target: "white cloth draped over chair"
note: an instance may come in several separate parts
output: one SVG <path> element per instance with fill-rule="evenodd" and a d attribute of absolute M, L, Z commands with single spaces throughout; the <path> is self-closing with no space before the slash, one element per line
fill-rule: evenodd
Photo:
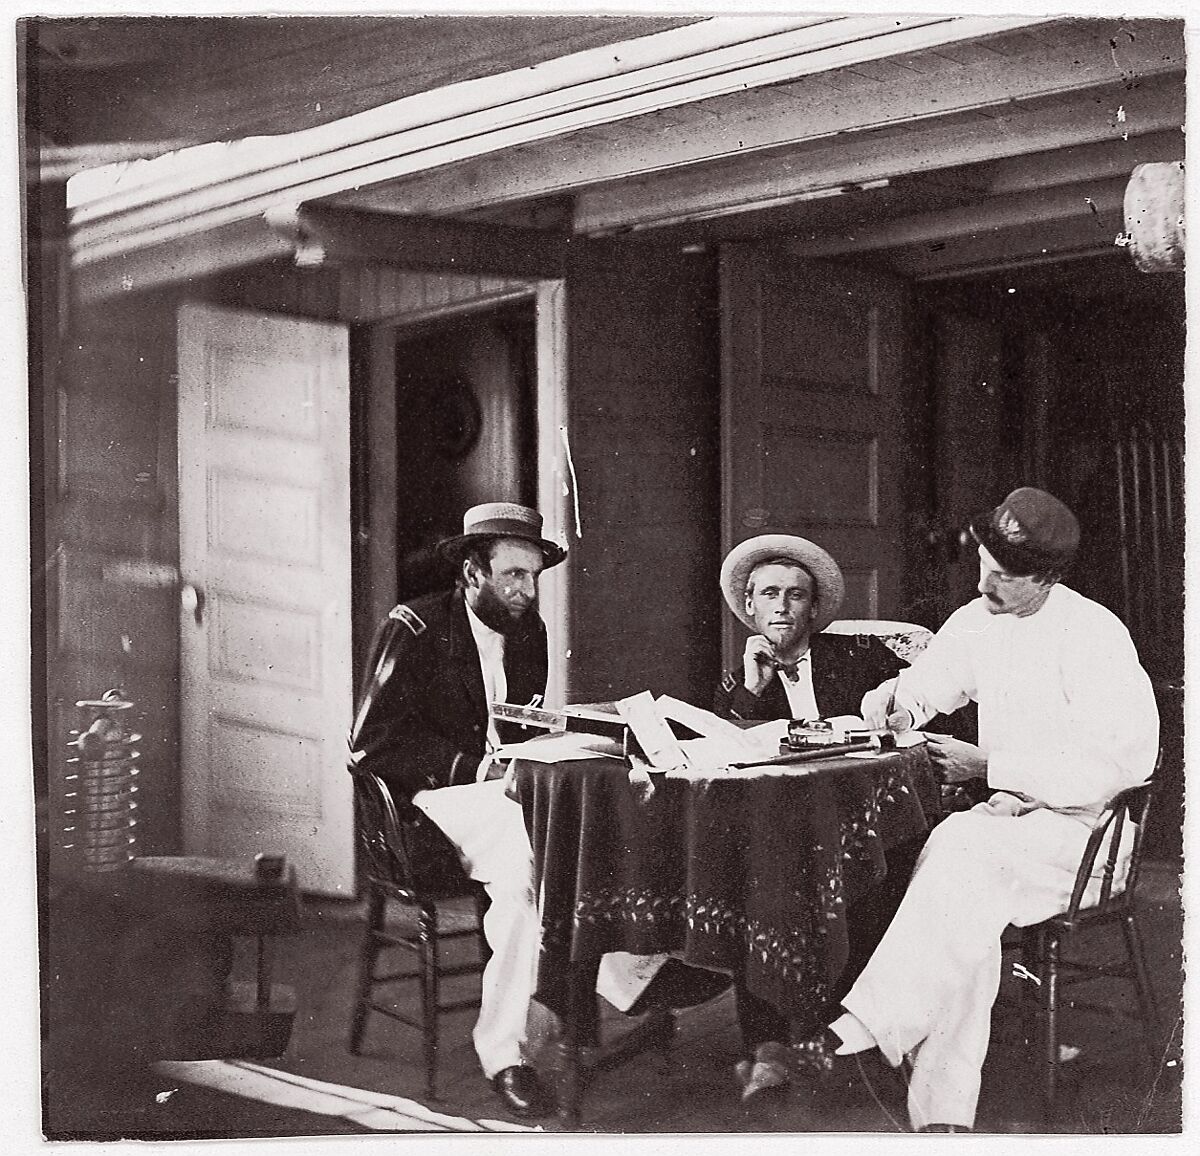
<path fill-rule="evenodd" d="M 825 628 L 824 633 L 852 636 L 874 636 L 880 638 L 883 643 L 904 662 L 911 664 L 914 659 L 923 652 L 933 635 L 931 630 L 920 625 L 898 621 L 871 619 L 840 619 L 831 623 Z"/>

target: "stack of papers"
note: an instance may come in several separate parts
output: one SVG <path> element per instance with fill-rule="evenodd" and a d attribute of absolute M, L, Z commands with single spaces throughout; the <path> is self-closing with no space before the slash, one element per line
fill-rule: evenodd
<path fill-rule="evenodd" d="M 789 719 L 774 720 L 751 727 L 739 726 L 712 713 L 667 695 L 656 697 L 646 691 L 595 710 L 597 717 L 609 721 L 618 716 L 630 730 L 649 768 L 679 774 L 704 776 L 726 772 L 732 763 L 753 763 L 776 758 L 788 731 Z M 608 757 L 621 758 L 624 754 L 622 743 L 611 737 L 568 731 L 503 746 L 494 753 L 498 762 L 519 758 L 548 763 Z M 871 733 L 862 719 L 855 716 L 838 716 L 830 720 L 836 741 L 845 741 L 848 732 Z M 897 748 L 906 748 L 925 741 L 923 732 L 911 731 L 895 735 Z M 670 725 L 674 721 L 700 737 L 678 740 Z M 780 766 L 780 772 L 794 773 L 806 771 L 811 765 L 801 763 L 794 767 Z M 565 707 L 564 711 L 586 717 L 585 708 Z M 874 751 L 852 752 L 852 757 L 875 757 Z M 810 768 L 820 769 L 819 761 Z"/>

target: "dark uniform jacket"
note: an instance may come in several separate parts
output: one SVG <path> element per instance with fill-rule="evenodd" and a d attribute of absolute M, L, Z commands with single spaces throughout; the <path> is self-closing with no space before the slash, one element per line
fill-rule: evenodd
<path fill-rule="evenodd" d="M 409 800 L 418 790 L 472 782 L 486 750 L 488 711 L 478 649 L 472 634 L 461 590 L 424 596 L 394 608 L 378 629 L 369 656 L 351 737 L 351 770 L 372 771 L 385 780 L 397 800 Z M 529 612 L 518 633 L 506 635 L 504 664 L 509 702 L 523 705 L 545 692 L 547 673 L 547 639 L 544 625 L 535 612 Z M 518 741 L 537 732 L 502 722 L 497 728 L 502 742 Z"/>
<path fill-rule="evenodd" d="M 821 718 L 859 714 L 863 695 L 894 676 L 906 665 L 877 637 L 866 635 L 853 636 L 819 633 L 809 637 L 814 695 Z M 721 717 L 757 721 L 767 721 L 790 718 L 791 712 L 783 684 L 783 674 L 778 672 L 759 697 L 747 690 L 743 680 L 743 672 L 740 668 L 725 675 L 715 693 L 713 712 Z"/>

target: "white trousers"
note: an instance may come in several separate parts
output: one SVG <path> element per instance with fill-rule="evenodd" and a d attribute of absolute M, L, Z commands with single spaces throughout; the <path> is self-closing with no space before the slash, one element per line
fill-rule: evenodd
<path fill-rule="evenodd" d="M 1017 817 L 993 813 L 983 803 L 970 811 L 950 815 L 934 829 L 916 865 L 910 885 L 889 928 L 842 1005 L 870 1030 L 886 1059 L 896 1067 L 907 1054 L 914 1063 L 907 1104 L 914 1130 L 932 1122 L 973 1127 L 980 1086 L 980 1074 L 989 1043 L 991 1009 L 999 987 L 1001 959 L 1000 938 L 1007 925 L 1032 925 L 1066 909 L 1089 829 L 1083 822 L 1044 809 Z"/>
<path fill-rule="evenodd" d="M 484 885 L 491 902 L 484 920 L 484 934 L 493 953 L 483 972 L 481 1007 L 472 1036 L 483 1072 L 489 1079 L 505 1068 L 522 1063 L 528 1012 L 535 988 L 541 928 L 532 883 L 532 853 L 520 805 L 505 796 L 503 779 L 418 791 L 412 803 L 432 820 L 459 850 L 467 874 Z"/>
<path fill-rule="evenodd" d="M 536 989 L 536 975 L 540 946 L 540 917 L 533 885 L 533 858 L 521 806 L 507 796 L 503 778 L 417 792 L 412 801 L 455 844 L 469 877 L 483 883 L 491 901 L 484 923 L 484 933 L 493 954 L 483 972 L 481 1006 L 472 1037 L 484 1073 L 489 1079 L 504 1068 L 522 1063 L 529 1007 Z M 640 956 L 621 952 L 603 956 L 597 990 L 621 1010 L 627 1009 L 647 986 L 668 956 Z"/>

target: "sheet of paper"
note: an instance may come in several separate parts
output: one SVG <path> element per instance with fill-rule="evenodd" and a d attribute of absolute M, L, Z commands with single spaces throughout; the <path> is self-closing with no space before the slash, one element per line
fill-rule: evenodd
<path fill-rule="evenodd" d="M 734 743 L 740 741 L 745 733 L 744 729 L 714 713 L 667 695 L 661 695 L 655 701 L 660 716 L 665 720 L 678 722 L 694 731 L 700 736 L 706 738 L 723 738 Z"/>
<path fill-rule="evenodd" d="M 687 765 L 687 758 L 666 721 L 659 715 L 653 696 L 646 690 L 636 695 L 617 701 L 616 706 L 642 750 L 647 761 L 656 768 L 666 770 Z"/>
<path fill-rule="evenodd" d="M 587 759 L 601 757 L 622 758 L 621 745 L 614 739 L 582 733 L 569 732 L 560 734 L 539 737 L 521 742 L 503 745 L 494 753 L 494 759 L 499 762 L 506 762 L 516 758 L 545 763 Z"/>

